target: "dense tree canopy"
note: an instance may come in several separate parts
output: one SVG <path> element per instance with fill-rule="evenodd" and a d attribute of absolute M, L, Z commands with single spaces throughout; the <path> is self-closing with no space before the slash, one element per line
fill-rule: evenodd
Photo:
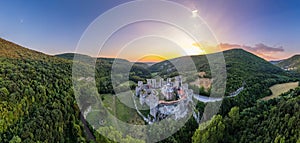
<path fill-rule="evenodd" d="M 74 95 L 74 88 L 72 82 L 72 60 L 75 54 L 64 54 L 57 57 L 47 55 L 24 48 L 7 41 L 0 39 L 0 142 L 9 142 L 13 143 L 24 142 L 114 142 L 100 134 L 96 131 L 110 132 L 112 137 L 125 142 L 143 142 L 122 134 L 112 127 L 106 127 L 94 129 L 84 119 Z M 211 120 L 200 125 L 192 118 L 178 131 L 173 135 L 160 142 L 300 142 L 300 105 L 300 89 L 292 90 L 278 98 L 267 101 L 258 100 L 271 94 L 269 87 L 275 84 L 299 80 L 299 74 L 284 71 L 268 62 L 242 50 L 232 50 L 224 52 L 227 71 L 227 83 L 226 96 L 246 83 L 245 88 L 237 97 L 224 99 L 219 112 Z M 129 73 L 115 75 L 119 79 L 116 87 L 113 87 L 111 79 L 111 69 L 115 59 L 103 58 L 95 58 L 96 66 L 95 71 L 96 89 L 106 104 L 111 104 L 107 100 L 112 99 L 115 91 L 121 92 L 129 88 L 133 89 L 139 80 L 143 81 L 156 75 L 166 78 L 178 75 L 177 71 L 169 60 L 150 66 L 140 63 L 133 64 L 126 60 L 116 59 L 121 64 L 115 68 L 121 71 L 126 70 L 130 66 Z M 80 104 L 85 109 L 96 101 L 98 97 L 90 96 L 99 94 L 85 90 L 91 86 L 83 83 L 77 90 L 81 93 L 78 98 L 83 99 Z M 198 72 L 205 71 L 207 79 L 211 77 L 208 61 L 205 56 L 193 56 L 192 59 L 195 63 Z M 113 104 L 111 108 L 121 108 L 114 111 L 125 119 L 131 119 L 124 115 L 135 115 L 133 109 Z M 202 114 L 206 104 L 198 103 L 195 108 Z M 204 92 L 202 87 L 199 93 L 209 95 L 209 92 Z M 182 63 L 186 69 L 190 65 Z M 79 55 L 87 59 L 92 57 Z M 198 90 L 195 86 L 190 88 Z"/>
<path fill-rule="evenodd" d="M 200 126 L 195 133 L 193 137 L 193 142 L 222 142 L 289 142 L 300 142 L 300 124 L 299 120 L 300 116 L 300 88 L 295 89 L 297 90 L 292 90 L 288 93 L 282 95 L 281 97 L 267 101 L 258 101 L 255 106 L 241 110 L 237 107 L 233 107 L 226 117 L 223 118 L 219 115 L 216 116 L 210 121 L 208 126 L 204 129 Z"/>

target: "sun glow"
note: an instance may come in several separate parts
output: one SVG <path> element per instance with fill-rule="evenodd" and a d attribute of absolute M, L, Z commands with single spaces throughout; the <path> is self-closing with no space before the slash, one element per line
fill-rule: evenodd
<path fill-rule="evenodd" d="M 154 63 L 163 61 L 168 59 L 165 57 L 164 57 L 157 55 L 148 55 L 140 58 L 136 61 L 134 62 L 153 62 Z"/>
<path fill-rule="evenodd" d="M 154 62 L 171 59 L 184 56 L 196 55 L 200 55 L 212 53 L 216 52 L 216 41 L 211 31 L 207 26 L 203 20 L 201 20 L 197 9 L 192 11 L 188 11 L 177 21 L 185 21 L 182 25 L 178 25 L 171 23 L 166 23 L 158 21 L 145 21 L 133 23 L 128 25 L 121 28 L 112 35 L 106 42 L 104 47 L 102 47 L 101 52 L 97 55 L 100 57 L 105 56 L 126 59 L 133 62 L 137 61 L 144 62 Z"/>

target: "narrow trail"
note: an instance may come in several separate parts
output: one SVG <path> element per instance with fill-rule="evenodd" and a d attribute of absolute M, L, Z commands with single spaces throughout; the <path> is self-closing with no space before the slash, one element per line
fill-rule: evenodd
<path fill-rule="evenodd" d="M 92 141 L 90 140 L 95 141 L 96 141 L 96 139 L 89 127 L 87 122 L 83 115 L 84 114 L 80 114 L 80 119 L 84 126 L 85 133 L 89 141 Z"/>

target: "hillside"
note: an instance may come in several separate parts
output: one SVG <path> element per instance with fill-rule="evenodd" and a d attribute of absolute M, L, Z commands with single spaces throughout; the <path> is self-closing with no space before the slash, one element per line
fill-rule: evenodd
<path fill-rule="evenodd" d="M 295 71 L 300 72 L 300 55 L 296 55 L 292 57 L 281 61 L 282 62 L 277 63 L 276 65 L 282 68 L 283 69 L 290 71 Z"/>
<path fill-rule="evenodd" d="M 237 105 L 244 108 L 254 105 L 256 101 L 261 98 L 266 96 L 271 95 L 271 90 L 270 92 L 269 87 L 275 84 L 298 80 L 295 76 L 291 74 L 286 72 L 280 68 L 261 58 L 244 50 L 240 49 L 231 49 L 233 50 L 224 51 L 223 53 L 225 60 L 227 73 L 226 92 L 227 95 L 242 86 L 245 81 L 246 85 L 246 89 L 238 96 L 234 98 L 225 98 L 222 104 L 220 112 L 222 115 L 227 114 L 232 107 Z M 168 61 L 164 61 L 156 64 L 150 67 L 150 70 L 157 73 L 158 75 L 167 77 L 177 75 L 178 73 L 176 69 L 172 63 L 179 64 L 183 65 L 184 68 L 187 68 L 189 64 L 185 64 L 186 57 L 179 57 L 181 58 L 172 59 Z M 196 66 L 198 72 L 206 72 L 206 77 L 211 78 L 209 64 L 207 59 L 205 55 L 201 55 L 197 56 L 191 56 Z M 194 86 L 193 88 L 194 92 L 197 90 Z M 187 79 L 188 81 L 191 79 Z"/>
<path fill-rule="evenodd" d="M 255 84 L 257 80 L 271 79 L 282 78 L 284 78 L 281 80 L 288 79 L 289 75 L 286 73 L 281 69 L 275 66 L 269 62 L 251 53 L 245 51 L 241 49 L 235 49 L 233 50 L 225 51 L 224 54 L 226 64 L 227 74 L 227 81 L 229 85 L 241 84 L 244 80 L 248 86 Z M 230 86 L 228 90 L 232 90 L 237 87 L 235 87 L 231 88 Z"/>
<path fill-rule="evenodd" d="M 280 68 L 261 58 L 255 55 L 245 51 L 241 49 L 236 49 L 232 50 L 226 51 L 225 50 L 224 55 L 226 63 L 227 73 L 227 83 L 226 89 L 229 94 L 233 90 L 238 88 L 245 81 L 245 90 L 239 94 L 239 96 L 232 98 L 226 98 L 223 100 L 220 112 L 221 115 L 224 115 L 228 113 L 232 107 L 237 106 L 241 109 L 248 108 L 255 105 L 258 99 L 268 96 L 272 94 L 269 88 L 270 87 L 276 84 L 289 82 L 299 80 L 294 75 L 286 72 Z"/>
<path fill-rule="evenodd" d="M 4 39 L 0 38 L 0 58 L 18 59 L 34 60 L 45 61 L 51 60 L 52 62 L 56 61 L 59 62 L 66 61 L 60 58 L 57 58 L 53 56 L 47 55 L 43 53 L 29 49 L 13 43 Z"/>
<path fill-rule="evenodd" d="M 110 141 L 93 130 L 88 128 L 88 124 L 86 124 L 75 98 L 72 80 L 72 61 L 48 55 L 28 49 L 5 40 L 1 39 L 0 46 L 0 127 L 0 142 L 11 142 L 15 141 L 20 142 L 89 142 L 89 140 L 94 140 L 97 142 L 107 142 Z M 112 66 L 108 61 L 102 60 L 98 60 L 96 68 L 102 69 L 96 73 L 96 80 L 100 84 L 110 82 L 104 78 L 109 76 L 109 70 Z M 81 93 L 78 98 L 87 95 L 86 93 Z M 79 87 L 83 91 L 87 87 Z M 99 62 L 105 62 L 107 67 Z M 113 92 L 111 89 L 103 92 Z M 84 62 L 81 67 L 85 67 Z M 101 90 L 102 86 L 97 88 Z M 125 115 L 129 112 L 127 112 L 121 115 Z M 106 89 L 109 86 L 105 85 Z M 88 104 L 90 101 L 86 101 Z"/>
<path fill-rule="evenodd" d="M 231 131 L 237 129 L 236 130 L 245 132 L 251 129 L 251 125 L 247 127 L 250 129 L 245 128 L 238 130 L 240 127 L 230 128 L 232 124 L 227 125 L 224 129 L 218 132 L 214 129 L 219 129 L 217 125 L 221 125 L 222 118 L 226 117 L 232 109 L 233 107 L 237 107 L 240 111 L 255 107 L 260 98 L 271 95 L 271 91 L 268 89 L 273 85 L 279 83 L 283 83 L 297 80 L 297 78 L 293 75 L 286 72 L 280 68 L 261 58 L 241 49 L 234 49 L 223 52 L 225 60 L 227 73 L 227 77 L 226 90 L 228 94 L 240 87 L 244 82 L 246 83 L 244 91 L 234 98 L 225 98 L 223 101 L 218 114 L 212 121 L 212 127 L 205 130 L 197 131 L 193 128 L 195 124 L 193 120 L 191 120 L 187 123 L 185 128 L 182 129 L 172 136 L 161 142 L 169 142 L 175 140 L 178 142 L 191 142 L 190 138 L 195 142 L 238 142 L 248 137 L 250 140 L 254 140 L 247 135 L 241 135 L 237 137 L 233 134 L 229 135 L 227 133 L 222 134 L 226 128 Z M 177 71 L 173 64 L 182 64 L 184 68 L 189 69 L 186 63 L 184 61 L 189 57 L 180 57 L 169 61 L 165 61 L 155 64 L 149 68 L 151 71 L 156 73 L 161 76 L 167 75 L 166 77 L 177 75 Z M 196 66 L 198 72 L 206 72 L 206 77 L 211 78 L 209 64 L 205 55 L 198 56 L 191 56 Z M 186 128 L 195 133 L 193 139 L 190 134 L 186 133 Z M 255 116 L 253 117 L 259 116 L 259 111 L 252 115 Z M 229 137 L 225 140 L 221 140 L 227 135 Z M 222 135 L 222 137 L 218 139 L 218 135 Z M 185 139 L 181 139 L 181 136 L 185 136 Z M 277 115 L 271 116 L 275 118 Z M 276 122 L 276 124 L 280 124 L 280 122 Z M 263 137 L 267 136 L 263 133 Z M 199 104 L 202 106 L 206 106 Z"/>
<path fill-rule="evenodd" d="M 76 58 L 81 59 L 79 60 L 85 59 L 89 60 L 94 57 L 91 57 L 87 55 L 76 53 L 65 53 L 61 54 L 58 54 L 54 56 L 62 58 L 69 60 L 73 60 L 75 55 L 76 55 Z M 122 62 L 129 62 L 128 60 L 122 59 L 111 58 L 97 57 L 99 58 L 93 58 L 95 59 L 103 60 L 109 62 L 117 61 Z"/>
<path fill-rule="evenodd" d="M 201 130 L 201 125 L 195 133 L 193 137 L 193 143 L 204 142 L 222 142 L 226 143 L 251 142 L 273 142 L 278 143 L 285 142 L 298 143 L 300 140 L 300 124 L 299 120 L 300 116 L 300 87 L 296 88 L 296 89 L 284 94 L 279 98 L 272 99 L 268 101 L 262 101 L 258 102 L 253 106 L 251 108 L 241 109 L 238 107 L 233 107 L 227 115 L 225 116 L 216 115 L 208 124 L 207 128 Z"/>
<path fill-rule="evenodd" d="M 111 71 L 114 67 L 114 71 L 118 72 L 118 76 L 126 77 L 125 71 L 129 71 L 129 80 L 133 81 L 136 83 L 139 81 L 145 81 L 146 78 L 150 78 L 151 75 L 149 70 L 148 69 L 148 65 L 144 63 L 132 63 L 125 59 L 116 58 L 116 59 L 112 58 L 100 57 L 94 58 L 87 55 L 80 54 L 76 53 L 63 53 L 65 54 L 54 55 L 57 57 L 66 59 L 70 61 L 76 60 L 88 64 L 95 64 L 96 72 L 96 76 L 97 82 L 99 89 L 99 93 L 114 93 L 112 87 L 110 79 L 111 77 Z M 123 78 L 119 78 L 121 82 Z M 124 82 L 128 81 L 124 78 Z M 74 59 L 75 54 L 76 55 L 76 59 Z M 104 85 L 101 83 L 105 83 Z M 122 88 L 124 87 L 119 87 Z"/>
<path fill-rule="evenodd" d="M 65 53 L 61 54 L 55 55 L 56 57 L 63 58 L 69 60 L 73 60 L 75 55 L 77 56 L 77 58 L 83 59 L 84 58 L 89 59 L 93 57 L 91 57 L 86 55 L 75 53 Z"/>
<path fill-rule="evenodd" d="M 22 142 L 85 142 L 86 138 L 83 128 L 84 127 L 80 120 L 80 112 L 75 102 L 75 98 L 72 89 L 71 69 L 72 64 L 66 60 L 43 54 L 20 46 L 2 39 L 0 41 L 0 116 L 0 142 L 8 142 L 12 140 L 18 140 Z"/>
<path fill-rule="evenodd" d="M 227 90 L 230 92 L 242 85 L 243 81 L 250 85 L 253 84 L 252 81 L 253 80 L 261 77 L 262 78 L 281 76 L 285 77 L 289 75 L 279 68 L 259 57 L 241 49 L 234 49 L 232 50 L 224 51 L 223 54 L 225 59 L 227 74 Z M 171 76 L 177 74 L 177 70 L 172 63 L 176 64 L 185 66 L 189 64 L 179 63 L 186 60 L 182 56 L 181 58 L 172 59 L 168 61 L 164 61 L 153 65 L 149 68 L 152 72 L 158 72 L 158 75 L 167 75 Z M 191 56 L 194 62 L 198 72 L 204 71 L 208 77 L 211 77 L 210 72 L 210 66 L 206 56 L 204 55 L 200 55 L 198 56 Z"/>

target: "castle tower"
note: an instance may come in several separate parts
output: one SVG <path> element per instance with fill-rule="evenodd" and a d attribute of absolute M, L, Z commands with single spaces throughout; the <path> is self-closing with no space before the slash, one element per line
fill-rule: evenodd
<path fill-rule="evenodd" d="M 151 81 L 151 79 L 147 79 L 147 84 L 151 86 L 152 86 Z"/>
<path fill-rule="evenodd" d="M 167 78 L 167 83 L 171 83 L 171 78 Z"/>
<path fill-rule="evenodd" d="M 163 85 L 163 79 L 160 79 L 158 84 L 158 88 L 161 88 Z"/>
<path fill-rule="evenodd" d="M 156 79 L 151 79 L 152 84 L 152 88 L 157 88 L 156 81 Z"/>

